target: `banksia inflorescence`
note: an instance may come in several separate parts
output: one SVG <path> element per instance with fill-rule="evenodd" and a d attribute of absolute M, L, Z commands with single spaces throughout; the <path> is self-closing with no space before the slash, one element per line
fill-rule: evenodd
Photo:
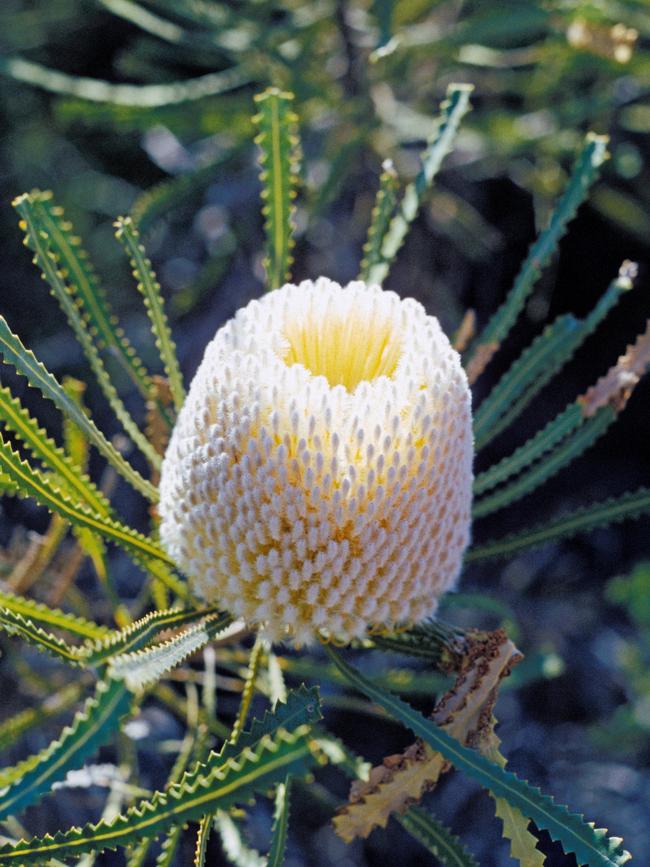
<path fill-rule="evenodd" d="M 277 640 L 288 636 L 306 644 L 319 633 L 346 639 L 362 636 L 371 627 L 391 627 L 418 622 L 435 612 L 439 596 L 454 584 L 469 537 L 472 478 L 471 398 L 460 359 L 437 323 L 417 302 L 357 281 L 344 287 L 324 279 L 286 286 L 241 309 L 210 343 L 180 414 L 161 470 L 161 542 L 187 575 L 195 591 L 208 602 L 217 602 Z"/>

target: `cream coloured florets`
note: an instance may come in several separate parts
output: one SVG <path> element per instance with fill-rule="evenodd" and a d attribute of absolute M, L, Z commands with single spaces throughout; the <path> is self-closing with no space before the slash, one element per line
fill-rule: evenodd
<path fill-rule="evenodd" d="M 344 287 L 323 278 L 280 288 L 240 309 L 208 346 L 177 421 L 162 467 L 160 507 L 162 544 L 185 573 L 195 594 L 264 629 L 269 638 L 308 643 L 320 633 L 346 640 L 364 635 L 369 629 L 415 623 L 435 613 L 440 596 L 455 583 L 469 538 L 473 455 L 470 394 L 460 359 L 434 318 L 417 302 L 357 281 Z"/>

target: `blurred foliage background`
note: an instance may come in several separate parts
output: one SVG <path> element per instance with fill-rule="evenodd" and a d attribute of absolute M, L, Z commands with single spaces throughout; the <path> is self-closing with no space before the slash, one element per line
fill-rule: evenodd
<path fill-rule="evenodd" d="M 560 190 L 586 130 L 610 135 L 611 160 L 527 307 L 527 315 L 478 385 L 478 397 L 549 318 L 570 310 L 580 316 L 591 308 L 625 257 L 640 260 L 639 284 L 516 427 L 486 449 L 485 465 L 521 442 L 611 365 L 640 329 L 650 310 L 647 288 L 650 244 L 650 8 L 645 0 L 505 0 L 499 3 L 425 0 L 288 3 L 194 0 L 4 0 L 0 7 L 0 173 L 1 306 L 13 327 L 55 373 L 85 376 L 83 359 L 20 241 L 11 198 L 34 187 L 52 189 L 88 245 L 136 346 L 145 347 L 147 326 L 111 228 L 115 215 L 130 211 L 138 221 L 170 305 L 183 369 L 190 378 L 215 328 L 261 289 L 262 226 L 253 124 L 253 94 L 270 84 L 295 92 L 304 151 L 294 278 L 324 275 L 343 282 L 355 278 L 382 162 L 390 157 L 402 179 L 412 179 L 437 106 L 451 80 L 474 84 L 473 108 L 386 286 L 420 299 L 451 333 L 470 306 L 483 324 L 508 290 L 526 250 Z M 460 596 L 450 597 L 443 614 L 467 626 L 505 623 L 528 656 L 518 690 L 509 690 L 498 709 L 513 768 L 544 783 L 544 765 L 557 795 L 623 835 L 641 865 L 650 861 L 650 679 L 649 567 L 650 537 L 647 522 L 620 526 L 520 556 L 505 569 L 498 564 L 467 569 Z M 643 382 L 613 432 L 573 465 L 571 476 L 552 481 L 487 527 L 492 535 L 643 483 L 650 484 L 648 382 Z M 291 864 L 383 864 L 387 833 L 398 839 L 409 864 L 432 863 L 395 826 L 348 850 L 303 819 Z M 488 867 L 511 863 L 496 830 L 487 838 L 475 790 L 453 777 L 442 785 L 437 807 Z M 6 544 L 15 520 L 41 530 L 45 516 L 23 503 L 7 503 L 0 526 Z M 359 730 L 356 745 L 375 759 L 399 745 L 387 726 L 384 741 L 369 746 Z M 100 422 L 111 424 L 92 388 L 87 398 Z M 341 714 L 353 744 L 355 718 Z"/>

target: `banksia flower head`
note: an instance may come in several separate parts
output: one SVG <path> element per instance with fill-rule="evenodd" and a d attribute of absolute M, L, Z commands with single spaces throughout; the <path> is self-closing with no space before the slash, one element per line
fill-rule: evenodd
<path fill-rule="evenodd" d="M 460 359 L 437 323 L 418 302 L 356 281 L 344 287 L 323 278 L 280 288 L 240 309 L 208 346 L 179 417 L 163 463 L 160 492 L 161 540 L 200 596 L 263 628 L 270 639 L 291 638 L 299 643 L 312 642 L 318 633 L 348 640 L 374 629 L 414 623 L 434 614 L 440 595 L 454 584 L 469 537 L 472 478 L 471 398 Z"/>

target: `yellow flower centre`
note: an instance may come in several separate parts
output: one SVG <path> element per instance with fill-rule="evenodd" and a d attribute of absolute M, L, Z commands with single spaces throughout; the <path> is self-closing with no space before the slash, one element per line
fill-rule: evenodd
<path fill-rule="evenodd" d="M 306 368 L 314 375 L 325 376 L 330 386 L 342 385 L 351 393 L 362 381 L 371 381 L 383 376 L 390 377 L 394 374 L 401 356 L 403 343 L 401 329 L 397 327 L 394 318 L 382 316 L 374 310 L 330 309 L 323 311 L 310 310 L 311 315 L 287 321 L 283 330 L 286 346 L 281 358 L 287 365 L 300 364 Z"/>

